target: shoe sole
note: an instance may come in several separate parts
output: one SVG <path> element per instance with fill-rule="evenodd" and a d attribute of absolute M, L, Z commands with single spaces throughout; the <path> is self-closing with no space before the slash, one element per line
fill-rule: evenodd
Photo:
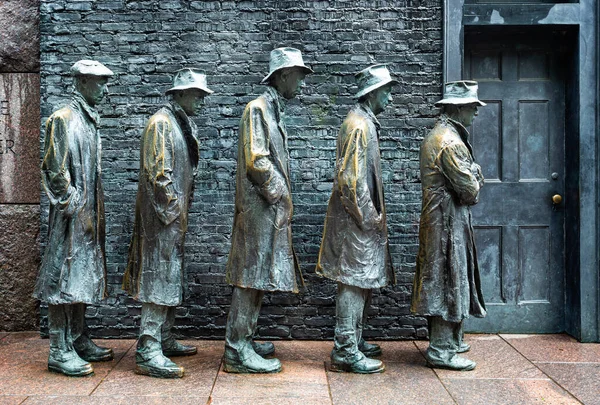
<path fill-rule="evenodd" d="M 134 373 L 141 375 L 145 375 L 158 378 L 182 378 L 184 374 L 184 369 L 180 367 L 180 370 L 164 371 L 157 371 L 150 369 L 139 367 L 137 364 Z"/>
<path fill-rule="evenodd" d="M 164 351 L 163 349 L 163 355 L 166 357 L 179 357 L 195 355 L 197 354 L 197 348 L 196 350 L 187 352 L 181 351 L 172 352 L 170 351 Z"/>
<path fill-rule="evenodd" d="M 75 373 L 67 372 L 59 367 L 50 365 L 48 365 L 48 370 L 52 372 L 63 374 L 67 376 L 74 377 L 82 377 L 90 375 L 94 373 L 93 367 L 89 370 L 87 370 Z"/>
<path fill-rule="evenodd" d="M 111 361 L 114 359 L 114 355 L 112 354 L 109 355 L 101 357 L 85 357 L 80 355 L 81 358 L 86 361 L 91 362 L 100 362 Z"/>
<path fill-rule="evenodd" d="M 442 369 L 457 371 L 471 371 L 475 369 L 476 365 L 469 366 L 464 368 L 456 368 L 445 365 L 436 365 L 427 361 L 427 366 L 431 368 L 435 368 Z"/>
<path fill-rule="evenodd" d="M 380 350 L 376 350 L 378 351 L 361 351 L 365 356 L 369 358 L 378 357 L 382 355 L 382 351 Z"/>
<path fill-rule="evenodd" d="M 223 368 L 225 372 L 229 373 L 233 373 L 256 374 L 270 374 L 277 373 L 281 372 L 282 368 L 280 366 L 278 369 L 266 371 L 260 371 L 252 369 L 242 366 L 233 366 L 225 364 Z"/>
<path fill-rule="evenodd" d="M 356 370 L 352 369 L 352 366 L 344 364 L 339 365 L 331 363 L 330 370 L 330 371 L 335 372 L 342 372 L 362 374 L 370 374 L 381 373 L 385 371 L 385 365 L 377 369 L 371 370 Z"/>

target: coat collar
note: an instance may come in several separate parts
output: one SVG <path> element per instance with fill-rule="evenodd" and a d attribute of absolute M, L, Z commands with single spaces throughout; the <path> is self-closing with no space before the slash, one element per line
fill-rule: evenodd
<path fill-rule="evenodd" d="M 171 101 L 164 106 L 175 118 L 178 124 L 181 129 L 188 148 L 189 155 L 194 167 L 198 165 L 199 159 L 199 142 L 197 138 L 197 129 L 196 125 L 176 102 Z"/>
<path fill-rule="evenodd" d="M 358 109 L 364 113 L 374 124 L 378 131 L 381 127 L 380 123 L 378 120 L 375 115 L 369 107 L 363 103 L 359 103 L 358 105 Z"/>
<path fill-rule="evenodd" d="M 272 86 L 268 86 L 266 92 L 265 90 L 264 96 L 267 101 L 271 103 L 275 106 L 276 117 L 278 121 L 281 121 L 281 117 L 284 113 L 285 102 L 283 96 L 281 96 L 279 92 Z"/>
<path fill-rule="evenodd" d="M 99 115 L 96 109 L 90 106 L 81 94 L 77 91 L 75 91 L 72 96 L 72 105 L 76 108 L 82 110 L 89 118 L 95 126 L 98 126 L 100 119 Z"/>
<path fill-rule="evenodd" d="M 464 142 L 473 157 L 472 147 L 469 141 L 469 133 L 465 126 L 459 122 L 450 118 L 447 114 L 441 114 L 439 119 L 442 124 L 447 126 L 450 125 L 457 131 L 463 142 Z"/>

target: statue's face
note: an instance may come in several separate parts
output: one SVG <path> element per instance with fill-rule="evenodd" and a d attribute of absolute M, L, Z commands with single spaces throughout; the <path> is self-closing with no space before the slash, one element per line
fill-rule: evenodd
<path fill-rule="evenodd" d="M 298 95 L 304 85 L 304 79 L 306 75 L 305 71 L 303 69 L 296 67 L 284 69 L 279 77 L 277 85 L 278 90 L 284 98 L 291 99 Z"/>
<path fill-rule="evenodd" d="M 186 114 L 190 116 L 194 116 L 199 114 L 201 109 L 204 104 L 204 98 L 206 93 L 198 89 L 189 89 L 178 92 L 174 99 L 179 104 Z"/>
<path fill-rule="evenodd" d="M 372 92 L 371 101 L 371 107 L 374 114 L 376 115 L 384 111 L 388 104 L 394 100 L 391 95 L 391 91 L 392 85 L 388 84 L 377 89 Z"/>
<path fill-rule="evenodd" d="M 478 106 L 475 104 L 467 104 L 459 107 L 458 121 L 466 127 L 470 126 L 474 120 L 474 119 L 478 114 Z"/>
<path fill-rule="evenodd" d="M 108 79 L 107 77 L 89 76 L 85 76 L 78 79 L 79 83 L 78 89 L 81 94 L 89 105 L 93 107 L 100 103 L 105 96 L 108 92 L 108 86 L 107 88 Z"/>

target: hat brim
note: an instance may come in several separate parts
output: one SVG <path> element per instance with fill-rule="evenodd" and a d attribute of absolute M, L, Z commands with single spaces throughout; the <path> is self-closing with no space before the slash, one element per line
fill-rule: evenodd
<path fill-rule="evenodd" d="M 457 105 L 476 104 L 479 106 L 486 106 L 487 104 L 483 102 L 476 98 L 471 97 L 473 98 L 451 98 L 443 99 L 439 101 L 434 104 L 435 106 L 450 105 Z"/>
<path fill-rule="evenodd" d="M 307 66 L 303 65 L 292 65 L 288 66 L 283 66 L 271 72 L 266 76 L 262 79 L 260 83 L 262 84 L 266 83 L 273 74 L 278 71 L 287 68 L 291 68 L 296 67 L 304 69 L 304 70 L 306 74 L 315 73 L 312 69 Z"/>
<path fill-rule="evenodd" d="M 191 89 L 195 89 L 200 90 L 206 93 L 206 94 L 210 94 L 214 93 L 214 91 L 207 88 L 195 85 L 191 84 L 193 85 L 176 86 L 169 89 L 165 91 L 165 95 L 166 95 L 172 92 L 177 91 Z"/>
<path fill-rule="evenodd" d="M 397 85 L 399 82 L 396 80 L 392 79 L 377 83 L 358 92 L 354 97 L 354 98 L 358 99 L 371 92 L 381 87 L 385 86 L 389 84 L 393 85 Z"/>

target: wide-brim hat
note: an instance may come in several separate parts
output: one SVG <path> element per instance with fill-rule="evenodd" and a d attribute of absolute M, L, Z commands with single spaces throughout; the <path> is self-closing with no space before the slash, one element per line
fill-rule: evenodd
<path fill-rule="evenodd" d="M 478 92 L 478 83 L 475 81 L 453 81 L 445 84 L 444 89 L 444 94 L 443 99 L 435 103 L 435 106 L 450 105 L 457 105 L 476 104 L 479 106 L 484 106 L 487 104 L 479 100 L 477 92 Z"/>
<path fill-rule="evenodd" d="M 303 69 L 307 73 L 313 73 L 313 70 L 304 64 L 301 51 L 295 48 L 287 47 L 280 48 L 277 48 L 271 51 L 269 65 L 269 74 L 262 79 L 261 83 L 266 83 L 273 74 L 275 72 L 282 69 L 296 67 Z"/>
<path fill-rule="evenodd" d="M 191 89 L 197 89 L 202 91 L 208 94 L 214 93 L 214 91 L 208 88 L 206 75 L 202 73 L 198 70 L 193 68 L 184 68 L 177 71 L 173 83 L 173 87 L 165 91 L 165 95 L 175 91 Z"/>
<path fill-rule="evenodd" d="M 358 91 L 355 96 L 355 98 L 360 98 L 372 91 L 389 84 L 393 85 L 398 84 L 397 80 L 392 79 L 391 75 L 386 65 L 382 64 L 375 64 L 361 71 L 355 75 L 358 85 Z"/>
<path fill-rule="evenodd" d="M 106 77 L 110 77 L 114 76 L 114 73 L 100 62 L 92 60 L 87 60 L 83 59 L 85 60 L 80 60 L 74 63 L 70 69 L 70 74 L 73 76 L 89 76 Z"/>

